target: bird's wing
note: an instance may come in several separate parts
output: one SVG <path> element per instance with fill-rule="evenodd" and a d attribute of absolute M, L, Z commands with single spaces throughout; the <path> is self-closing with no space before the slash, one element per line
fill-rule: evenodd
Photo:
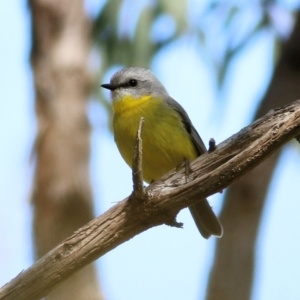
<path fill-rule="evenodd" d="M 204 238 L 208 238 L 212 235 L 216 236 L 221 237 L 223 232 L 222 226 L 213 211 L 206 199 L 202 199 L 202 200 L 189 207 L 190 210 L 198 229 Z M 183 123 L 193 142 L 198 153 L 200 155 L 206 152 L 206 148 L 202 140 L 182 106 L 169 96 L 166 101 L 180 116 Z"/>
<path fill-rule="evenodd" d="M 180 116 L 182 121 L 194 144 L 197 150 L 199 156 L 207 151 L 205 145 L 197 131 L 193 125 L 188 115 L 182 106 L 176 101 L 173 98 L 169 97 L 166 100 L 167 104 L 171 106 Z"/>

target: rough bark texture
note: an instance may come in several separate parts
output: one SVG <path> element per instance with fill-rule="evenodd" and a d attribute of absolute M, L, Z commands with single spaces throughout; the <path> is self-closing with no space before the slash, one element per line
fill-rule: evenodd
<path fill-rule="evenodd" d="M 36 110 L 38 121 L 38 135 L 36 141 L 36 169 L 33 195 L 34 215 L 34 234 L 36 257 L 40 258 L 79 228 L 93 218 L 91 191 L 89 180 L 89 136 L 90 130 L 86 114 L 86 104 L 89 94 L 90 86 L 87 64 L 90 47 L 90 24 L 84 12 L 84 4 L 82 0 L 30 0 L 29 3 L 32 14 L 32 31 L 33 43 L 31 55 L 31 60 L 34 73 L 36 97 Z M 79 299 L 95 300 L 102 299 L 94 266 L 89 265 L 72 277 L 49 295 L 48 299 L 74 300 Z"/>
<path fill-rule="evenodd" d="M 223 238 L 217 241 L 215 257 L 213 268 L 209 280 L 208 292 L 207 293 L 206 300 L 251 299 L 251 293 L 254 270 L 255 248 L 261 216 L 272 175 L 281 152 L 277 152 L 257 168 L 242 178 L 228 189 L 220 217 L 222 223 L 224 228 L 224 234 Z M 289 40 L 285 44 L 278 62 L 268 89 L 254 118 L 255 119 L 260 117 L 272 108 L 284 105 L 298 99 L 300 94 L 300 13 L 298 12 L 295 26 Z"/>
<path fill-rule="evenodd" d="M 174 170 L 146 188 L 146 192 L 142 199 L 135 197 L 121 201 L 101 216 L 93 220 L 81 228 L 70 237 L 42 258 L 38 262 L 0 289 L 0 300 L 33 300 L 38 299 L 45 295 L 58 284 L 92 261 L 106 253 L 136 235 L 152 227 L 163 224 L 179 227 L 181 223 L 177 223 L 175 217 L 182 208 L 189 206 L 213 194 L 226 187 L 247 172 L 259 164 L 292 138 L 300 135 L 300 99 L 287 107 L 273 111 L 219 145 L 215 151 L 201 155 L 191 166 L 191 173 L 187 176 L 184 169 L 178 172 Z"/>

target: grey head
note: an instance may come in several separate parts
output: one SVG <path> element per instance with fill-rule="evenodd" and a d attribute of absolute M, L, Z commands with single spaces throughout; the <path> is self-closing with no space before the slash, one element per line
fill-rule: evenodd
<path fill-rule="evenodd" d="M 109 84 L 102 84 L 101 87 L 108 89 L 112 92 L 112 99 L 117 100 L 127 95 L 130 95 L 136 98 L 147 95 L 151 95 L 155 97 L 167 97 L 168 93 L 164 87 L 151 71 L 147 69 L 136 67 L 131 67 L 122 69 L 114 74 L 111 79 Z"/>

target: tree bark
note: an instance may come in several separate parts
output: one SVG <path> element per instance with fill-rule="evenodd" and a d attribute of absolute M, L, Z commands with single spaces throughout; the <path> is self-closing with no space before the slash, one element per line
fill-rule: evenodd
<path fill-rule="evenodd" d="M 206 298 L 207 300 L 246 299 L 250 299 L 253 279 L 256 242 L 263 209 L 269 186 L 272 176 L 280 155 L 280 151 L 278 151 L 256 169 L 249 173 L 231 186 L 226 193 L 224 203 L 220 217 L 222 223 L 224 228 L 224 235 L 222 239 L 218 240 L 216 246 L 214 264 L 210 275 L 208 288 Z M 254 119 L 261 117 L 269 110 L 275 107 L 284 105 L 298 98 L 300 93 L 300 14 L 298 11 L 295 25 L 292 33 L 289 39 L 283 47 L 282 52 L 276 67 L 268 89 L 256 113 Z"/>
<path fill-rule="evenodd" d="M 177 171 L 173 170 L 161 179 L 148 186 L 143 193 L 139 189 L 132 194 L 133 196 L 120 202 L 101 216 L 93 220 L 81 228 L 31 267 L 20 274 L 10 282 L 0 289 L 0 300 L 35 300 L 44 296 L 57 285 L 83 267 L 134 236 L 152 227 L 164 224 L 181 228 L 182 224 L 176 222 L 176 216 L 181 209 L 196 203 L 200 199 L 204 199 L 224 188 L 253 168 L 258 165 L 292 138 L 300 135 L 300 99 L 288 106 L 273 111 L 220 144 L 215 151 L 206 153 L 202 155 L 192 163 L 189 175 L 183 170 Z M 138 177 L 134 176 L 135 180 L 139 181 Z M 142 199 L 137 197 L 142 194 Z M 134 174 L 138 170 L 132 170 Z"/>
<path fill-rule="evenodd" d="M 36 142 L 36 167 L 34 187 L 32 199 L 34 207 L 34 236 L 36 257 L 40 258 L 79 228 L 93 218 L 92 194 L 89 179 L 89 140 L 90 129 L 86 114 L 86 106 L 90 91 L 90 81 L 87 64 L 91 42 L 90 23 L 84 11 L 84 4 L 82 0 L 73 1 L 69 0 L 29 0 L 32 17 L 32 33 L 33 41 L 31 59 L 34 75 L 37 119 L 38 119 L 38 132 Z M 99 287 L 94 265 L 88 265 L 78 273 L 74 275 L 49 295 L 48 299 L 74 300 L 78 299 L 96 300 L 103 299 Z"/>

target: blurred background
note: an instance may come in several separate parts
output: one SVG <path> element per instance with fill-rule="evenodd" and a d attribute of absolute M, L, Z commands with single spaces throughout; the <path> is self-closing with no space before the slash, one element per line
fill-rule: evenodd
<path fill-rule="evenodd" d="M 132 192 L 131 171 L 123 161 L 114 143 L 111 127 L 111 105 L 108 92 L 100 90 L 100 83 L 107 83 L 114 72 L 125 66 L 139 66 L 151 69 L 168 90 L 169 94 L 184 107 L 205 143 L 212 137 L 219 143 L 273 108 L 284 105 L 300 98 L 300 25 L 299 0 L 257 0 L 253 1 L 191 0 L 174 1 L 168 0 L 75 0 L 38 0 L 22 1 L 12 0 L 2 2 L 0 12 L 0 227 L 0 287 L 14 277 L 95 216 L 99 215 Z M 110 300 L 137 299 L 184 299 L 188 300 L 201 299 L 299 299 L 300 253 L 299 213 L 300 177 L 299 145 L 293 140 L 264 163 L 223 192 L 208 199 L 224 225 L 224 236 L 220 239 L 204 240 L 198 232 L 188 211 L 183 209 L 176 220 L 185 224 L 183 230 L 163 226 L 153 228 L 131 239 L 73 276 L 49 295 L 46 299 L 106 299 Z"/>

